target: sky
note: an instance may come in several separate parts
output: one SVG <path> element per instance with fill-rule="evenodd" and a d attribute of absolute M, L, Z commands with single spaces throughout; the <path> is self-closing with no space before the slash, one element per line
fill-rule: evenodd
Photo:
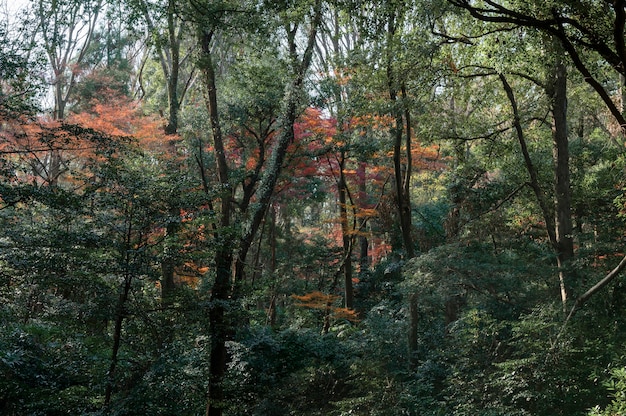
<path fill-rule="evenodd" d="M 29 0 L 0 0 L 0 13 L 3 19 L 7 16 L 9 16 L 9 21 L 12 22 L 16 13 L 23 8 L 29 3 Z"/>

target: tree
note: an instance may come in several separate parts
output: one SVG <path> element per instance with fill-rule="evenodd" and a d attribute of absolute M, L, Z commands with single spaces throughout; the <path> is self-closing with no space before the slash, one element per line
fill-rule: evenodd
<path fill-rule="evenodd" d="M 54 97 L 53 120 L 63 120 L 66 114 L 66 108 L 72 96 L 77 77 L 80 72 L 92 40 L 102 5 L 100 0 L 86 3 L 72 1 L 42 0 L 33 3 L 31 8 L 32 18 L 36 23 L 32 39 L 41 39 L 51 70 L 51 83 Z M 46 159 L 41 161 L 46 164 L 34 169 L 42 169 L 48 171 L 49 185 L 55 185 L 63 171 L 63 162 L 61 153 L 53 150 Z"/>
<path fill-rule="evenodd" d="M 555 153 L 557 164 L 555 173 L 556 189 L 558 241 L 555 233 L 555 248 L 558 254 L 559 263 L 564 263 L 573 254 L 573 246 L 567 234 L 571 228 L 571 209 L 567 190 L 569 181 L 565 174 L 567 154 L 566 148 L 565 99 L 566 90 L 565 67 L 560 55 L 565 51 L 573 65 L 602 100 L 607 109 L 623 131 L 626 121 L 612 96 L 617 96 L 610 83 L 602 84 L 599 80 L 605 70 L 613 70 L 623 77 L 625 52 L 624 45 L 624 22 L 626 18 L 625 6 L 623 2 L 599 2 L 591 5 L 576 1 L 566 9 L 558 9 L 548 4 L 487 1 L 484 6 L 468 1 L 451 0 L 450 3 L 468 12 L 473 18 L 501 27 L 495 30 L 511 30 L 517 27 L 521 27 L 547 34 L 560 42 L 563 51 L 556 50 L 557 61 L 553 86 L 549 91 L 555 97 L 553 102 Z M 571 313 L 588 298 L 584 296 L 575 301 Z M 598 56 L 602 62 L 599 66 L 591 64 L 590 56 Z M 562 283 L 562 298 L 564 302 L 567 297 L 566 289 Z"/>
<path fill-rule="evenodd" d="M 102 1 L 96 0 L 91 2 L 59 1 L 38 0 L 32 7 L 32 12 L 37 22 L 36 33 L 40 36 L 52 70 L 52 84 L 54 92 L 54 119 L 61 120 L 65 117 L 67 104 L 71 98 L 78 74 L 83 70 L 82 66 L 92 41 L 102 6 Z"/>
<path fill-rule="evenodd" d="M 29 46 L 24 39 L 18 40 L 10 36 L 10 31 L 17 29 L 11 27 L 9 22 L 2 20 L 0 24 L 0 59 L 3 63 L 0 73 L 0 106 L 3 118 L 18 118 L 24 115 L 32 114 L 37 108 L 37 98 L 43 88 L 42 80 L 35 76 L 39 63 L 36 54 L 29 54 Z"/>
<path fill-rule="evenodd" d="M 216 235 L 219 246 L 215 258 L 215 279 L 211 292 L 212 306 L 208 315 L 212 331 L 211 364 L 207 409 L 206 414 L 210 416 L 221 415 L 224 407 L 224 396 L 222 382 L 227 369 L 228 360 L 226 342 L 234 328 L 226 315 L 227 311 L 226 305 L 232 294 L 231 276 L 235 276 L 234 287 L 239 285 L 247 255 L 267 210 L 282 168 L 288 146 L 294 139 L 294 125 L 301 110 L 300 98 L 303 91 L 305 78 L 311 62 L 316 35 L 321 19 L 321 1 L 316 1 L 298 9 L 301 13 L 290 17 L 291 9 L 280 4 L 272 12 L 276 13 L 277 23 L 287 34 L 287 53 L 290 70 L 280 117 L 281 122 L 280 129 L 266 167 L 260 178 L 256 194 L 256 203 L 248 214 L 240 235 L 234 238 L 229 236 L 232 220 L 231 200 L 233 192 L 219 112 L 215 68 L 213 60 L 213 42 L 222 27 L 221 20 L 229 10 L 225 5 L 192 4 L 199 41 L 202 51 L 199 62 L 199 68 L 206 93 L 206 105 L 210 121 L 218 181 L 221 188 L 219 218 Z M 299 52 L 296 37 L 301 29 L 305 25 L 305 49 Z"/>
<path fill-rule="evenodd" d="M 602 69 L 610 69 L 623 76 L 625 70 L 626 52 L 624 38 L 624 27 L 626 19 L 625 6 L 623 1 L 589 3 L 576 1 L 566 8 L 557 8 L 553 3 L 537 2 L 528 3 L 489 1 L 483 5 L 467 0 L 448 0 L 451 4 L 467 11 L 475 18 L 486 22 L 531 28 L 550 34 L 559 40 L 576 68 L 580 72 L 584 79 L 597 93 L 620 126 L 626 125 L 620 110 L 611 97 L 611 91 L 599 81 L 600 72 L 593 72 L 591 63 L 586 61 L 586 53 L 590 52 L 599 56 L 604 64 Z"/>
<path fill-rule="evenodd" d="M 176 134 L 178 130 L 180 109 L 186 93 L 194 77 L 193 69 L 187 74 L 181 71 L 191 59 L 190 51 L 180 50 L 185 47 L 186 37 L 189 24 L 181 19 L 181 11 L 184 7 L 183 3 L 175 0 L 169 0 L 163 4 L 152 3 L 144 0 L 130 1 L 130 7 L 138 9 L 139 19 L 145 25 L 148 39 L 156 54 L 166 85 L 168 114 L 165 129 L 166 134 Z M 147 59 L 150 54 L 145 54 Z"/>

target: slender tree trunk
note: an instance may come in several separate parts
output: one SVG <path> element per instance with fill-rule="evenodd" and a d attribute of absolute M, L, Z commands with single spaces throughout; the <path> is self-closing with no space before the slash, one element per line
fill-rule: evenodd
<path fill-rule="evenodd" d="M 358 189 L 358 196 L 359 206 L 364 209 L 367 205 L 366 173 L 366 162 L 359 162 L 357 167 Z M 365 232 L 365 226 L 359 236 L 359 258 L 360 272 L 363 272 L 369 268 L 370 262 L 368 249 L 369 245 L 367 235 Z"/>
<path fill-rule="evenodd" d="M 537 173 L 529 154 L 521 125 L 516 100 L 512 88 L 502 73 L 500 77 L 512 107 L 514 116 L 514 125 L 530 179 L 529 185 L 533 189 L 544 219 L 549 240 L 557 256 L 557 265 L 559 269 L 559 285 L 562 304 L 566 312 L 567 290 L 563 265 L 573 257 L 573 249 L 570 190 L 569 185 L 569 160 L 566 127 L 566 94 L 566 87 L 562 83 L 559 88 L 558 99 L 561 103 L 559 110 L 554 112 L 555 124 L 553 131 L 555 148 L 554 154 L 555 160 L 555 212 L 550 209 L 544 192 L 540 185 Z M 565 83 L 567 79 L 563 73 L 563 78 L 556 82 Z"/>
<path fill-rule="evenodd" d="M 406 88 L 404 83 L 401 88 L 402 99 L 404 111 L 405 130 L 405 156 L 406 162 L 403 168 L 403 175 L 402 182 L 403 188 L 403 205 L 402 210 L 404 218 L 403 232 L 405 244 L 410 246 L 410 250 L 407 250 L 408 257 L 411 258 L 415 256 L 414 243 L 412 236 L 412 212 L 410 194 L 410 187 L 412 172 L 412 127 L 410 110 L 408 106 Z"/>
<path fill-rule="evenodd" d="M 393 61 L 395 49 L 394 47 L 396 28 L 396 12 L 391 9 L 388 13 L 387 42 L 387 74 L 388 92 L 392 108 L 394 120 L 394 126 L 391 131 L 394 144 L 393 160 L 394 166 L 395 188 L 401 235 L 407 258 L 411 258 L 415 256 L 411 231 L 412 226 L 411 221 L 411 209 L 409 195 L 405 192 L 408 188 L 409 172 L 407 166 L 403 166 L 402 161 L 402 146 L 404 135 L 404 113 L 403 109 L 404 105 L 398 97 L 398 84 L 397 79 L 393 65 Z M 410 131 L 406 133 L 410 135 Z"/>
<path fill-rule="evenodd" d="M 111 353 L 111 359 L 107 375 L 107 381 L 105 391 L 104 406 L 105 414 L 108 414 L 112 396 L 114 390 L 119 351 L 121 343 L 123 322 L 125 318 L 125 313 L 126 304 L 130 291 L 132 280 L 132 276 L 128 275 L 125 277 L 123 286 L 117 302 L 115 321 L 113 331 L 113 343 Z"/>
<path fill-rule="evenodd" d="M 539 182 L 537 171 L 530 157 L 522 127 L 516 99 L 513 90 L 503 73 L 499 75 L 511 105 L 514 117 L 513 122 L 524 160 L 526 168 L 530 178 L 529 185 L 534 193 L 541 210 L 543 218 L 546 224 L 546 231 L 553 247 L 556 247 L 556 243 L 555 222 L 553 213 L 552 213 L 546 200 L 545 194 Z"/>
<path fill-rule="evenodd" d="M 399 110 L 395 110 L 396 114 L 395 126 L 392 133 L 394 140 L 394 154 L 393 156 L 396 198 L 402 239 L 407 258 L 411 258 L 415 256 L 415 252 L 411 232 L 412 228 L 411 213 L 411 208 L 409 196 L 406 192 L 406 184 L 408 180 L 408 173 L 405 166 L 402 163 L 402 144 L 404 136 L 403 117 Z M 398 105 L 396 91 L 390 88 L 390 97 L 392 101 Z"/>
<path fill-rule="evenodd" d="M 321 23 L 322 7 L 322 0 L 316 0 L 313 9 L 314 14 L 308 31 L 306 46 L 301 59 L 298 59 L 296 37 L 295 39 L 296 28 L 287 29 L 287 40 L 293 71 L 291 83 L 287 88 L 281 126 L 277 139 L 268 161 L 268 165 L 260 181 L 257 197 L 256 207 L 245 227 L 240 246 L 238 262 L 245 263 L 245 257 L 274 194 L 276 184 L 282 170 L 288 147 L 295 139 L 294 127 L 300 112 L 300 95 L 303 91 L 305 76 L 311 64 L 318 29 Z"/>
<path fill-rule="evenodd" d="M 241 273 L 246 257 L 272 198 L 285 159 L 288 146 L 295 140 L 294 125 L 299 114 L 300 104 L 299 99 L 303 89 L 305 75 L 310 66 L 318 28 L 321 21 L 322 0 L 316 0 L 314 6 L 314 15 L 311 22 L 305 49 L 301 59 L 298 58 L 295 35 L 296 29 L 287 29 L 289 54 L 292 60 L 293 76 L 290 84 L 287 88 L 281 128 L 259 185 L 256 202 L 238 242 L 239 249 L 237 260 L 233 265 L 235 244 L 234 237 L 221 235 L 220 230 L 228 230 L 231 222 L 231 205 L 232 191 L 229 181 L 229 173 L 219 120 L 214 67 L 212 62 L 211 43 L 214 32 L 200 27 L 200 39 L 202 54 L 200 65 L 206 89 L 206 103 L 209 113 L 219 180 L 222 187 L 221 204 L 221 219 L 216 241 L 218 245 L 215 258 L 216 276 L 211 295 L 212 304 L 209 314 L 212 336 L 209 385 L 206 412 L 206 416 L 222 416 L 225 396 L 222 384 L 229 360 L 225 343 L 232 335 L 235 328 L 227 316 L 225 305 L 231 302 L 232 289 L 239 285 L 238 281 L 232 281 L 231 276 Z"/>
<path fill-rule="evenodd" d="M 239 283 L 231 281 L 233 266 L 237 273 L 242 273 L 245 258 L 264 216 L 272 196 L 284 161 L 287 148 L 294 138 L 294 124 L 298 116 L 299 98 L 304 82 L 304 76 L 310 65 L 314 43 L 321 16 L 321 0 L 315 3 L 315 16 L 311 24 L 308 41 L 302 60 L 298 60 L 295 39 L 295 31 L 288 31 L 290 55 L 293 59 L 294 78 L 287 90 L 285 108 L 282 119 L 283 123 L 267 167 L 260 182 L 255 210 L 250 215 L 250 221 L 245 226 L 239 242 L 239 255 L 236 263 L 239 267 L 233 265 L 233 252 L 235 245 L 232 236 L 220 236 L 220 231 L 229 229 L 231 218 L 231 205 L 232 191 L 229 181 L 229 174 L 220 127 L 214 71 L 211 52 L 212 30 L 201 28 L 200 38 L 202 51 L 200 65 L 206 89 L 206 103 L 210 119 L 219 181 L 222 187 L 221 199 L 220 228 L 216 234 L 217 249 L 215 258 L 216 274 L 211 296 L 212 304 L 209 314 L 212 335 L 209 386 L 206 410 L 206 416 L 222 416 L 225 398 L 222 383 L 226 371 L 228 360 L 226 342 L 234 330 L 233 325 L 228 319 L 225 306 L 231 299 L 232 288 Z"/>
<path fill-rule="evenodd" d="M 276 209 L 275 204 L 272 204 L 269 209 L 270 223 L 270 228 L 268 237 L 270 250 L 270 265 L 269 270 L 272 281 L 271 286 L 271 291 L 270 302 L 267 314 L 266 324 L 272 327 L 276 326 L 276 316 L 277 318 L 276 307 L 277 296 L 276 289 L 276 278 L 275 274 L 277 262 L 276 253 L 277 244 L 276 227 Z"/>
<path fill-rule="evenodd" d="M 105 414 L 108 414 L 115 385 L 115 379 L 118 361 L 118 356 L 121 343 L 123 322 L 126 316 L 126 305 L 131 289 L 133 275 L 131 269 L 131 255 L 133 228 L 133 208 L 131 204 L 128 207 L 124 239 L 123 261 L 125 266 L 124 275 L 124 281 L 121 289 L 116 307 L 114 328 L 113 331 L 113 343 L 111 353 L 111 360 L 107 374 L 107 378 L 105 390 L 105 396 L 103 405 Z"/>
<path fill-rule="evenodd" d="M 229 182 L 229 171 L 226 159 L 217 103 L 217 93 L 211 49 L 211 43 L 214 33 L 210 31 L 201 34 L 202 60 L 201 70 L 203 74 L 206 91 L 205 101 L 209 115 L 217 165 L 218 179 L 221 186 L 221 195 L 220 228 L 217 232 L 216 239 L 217 246 L 215 256 L 216 274 L 215 279 L 211 292 L 211 306 L 209 312 L 209 320 L 211 331 L 211 347 L 210 370 L 206 416 L 219 416 L 223 415 L 224 399 L 224 393 L 222 381 L 226 371 L 228 361 L 226 343 L 232 331 L 228 322 L 225 305 L 230 299 L 231 277 L 231 271 L 233 256 L 232 240 L 228 237 L 221 238 L 222 230 L 226 230 L 230 226 L 231 216 L 231 190 Z"/>
<path fill-rule="evenodd" d="M 211 302 L 212 304 L 209 311 L 209 320 L 211 331 L 211 343 L 210 370 L 206 416 L 221 416 L 223 412 L 225 395 L 222 383 L 227 370 L 228 358 L 226 343 L 232 335 L 232 330 L 226 312 L 225 304 L 228 300 L 230 292 L 230 281 L 232 261 L 232 249 L 229 244 L 225 243 L 216 251 L 216 274 L 215 281 L 212 287 Z"/>
<path fill-rule="evenodd" d="M 570 172 L 569 163 L 569 146 L 567 126 L 567 70 L 565 65 L 559 57 L 553 70 L 553 75 L 547 90 L 552 102 L 553 126 L 552 125 L 555 187 L 555 231 L 557 259 L 557 263 L 559 270 L 559 282 L 561 298 L 564 310 L 566 310 L 569 288 L 565 268 L 567 264 L 574 256 L 573 238 L 572 234 L 573 230 L 571 208 Z M 557 57 L 562 49 L 557 48 Z"/>
<path fill-rule="evenodd" d="M 347 198 L 348 190 L 345 175 L 345 150 L 342 148 L 340 157 L 339 170 L 338 192 L 339 196 L 339 206 L 343 248 L 344 264 L 343 262 L 344 281 L 345 307 L 353 309 L 353 286 L 352 281 L 353 275 L 352 258 L 352 237 L 348 229 Z"/>
<path fill-rule="evenodd" d="M 165 134 L 176 134 L 178 127 L 178 115 L 180 106 L 178 98 L 178 87 L 180 68 L 180 39 L 176 34 L 175 15 L 174 0 L 169 0 L 167 14 L 169 43 L 171 54 L 171 69 L 167 78 L 168 100 L 169 108 L 168 123 L 165 128 Z"/>
<path fill-rule="evenodd" d="M 620 87 L 620 96 L 621 100 L 620 107 L 621 113 L 623 117 L 626 117 L 626 78 L 623 74 L 619 74 L 618 78 Z"/>
<path fill-rule="evenodd" d="M 165 134 L 177 134 L 178 126 L 178 117 L 180 110 L 180 103 L 178 94 L 180 77 L 180 63 L 181 59 L 180 54 L 181 33 L 184 25 L 180 24 L 177 28 L 176 0 L 168 0 L 166 13 L 168 42 L 164 45 L 159 42 L 156 43 L 155 48 L 160 61 L 161 69 L 166 80 L 167 88 L 168 110 L 169 110 L 167 123 L 165 129 Z M 140 3 L 146 24 L 149 32 L 157 33 L 157 29 L 151 17 L 148 3 L 145 0 Z"/>

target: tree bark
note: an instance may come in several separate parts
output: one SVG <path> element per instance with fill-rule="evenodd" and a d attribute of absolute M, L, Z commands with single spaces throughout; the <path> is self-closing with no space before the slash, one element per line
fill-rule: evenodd
<path fill-rule="evenodd" d="M 215 72 L 212 59 L 211 44 L 214 31 L 203 31 L 200 36 L 202 52 L 201 65 L 206 90 L 205 100 L 209 116 L 217 166 L 218 178 L 221 188 L 220 228 L 215 232 L 217 246 L 214 259 L 216 267 L 215 278 L 211 292 L 211 305 L 209 311 L 209 322 L 211 330 L 211 345 L 210 370 L 206 416 L 219 416 L 223 415 L 224 399 L 224 393 L 222 382 L 227 369 L 228 357 L 226 343 L 232 331 L 226 315 L 226 305 L 230 299 L 230 291 L 231 271 L 233 256 L 233 245 L 230 237 L 221 235 L 230 227 L 231 217 L 231 199 L 232 193 L 229 181 L 229 169 L 227 164 L 218 111 Z"/>
<path fill-rule="evenodd" d="M 405 116 L 408 111 L 404 105 L 398 98 L 398 85 L 396 73 L 393 67 L 394 47 L 396 28 L 397 23 L 395 10 L 388 10 L 387 35 L 387 74 L 388 92 L 392 108 L 394 121 L 394 125 L 391 132 L 394 143 L 393 149 L 393 156 L 396 198 L 400 227 L 400 231 L 407 259 L 415 256 L 415 252 L 411 232 L 412 225 L 411 218 L 411 209 L 409 195 L 406 191 L 409 189 L 410 171 L 407 166 L 403 166 L 402 161 L 402 146 L 404 135 L 404 128 Z M 410 131 L 407 131 L 407 150 L 410 151 Z M 409 124 L 410 120 L 407 120 L 407 127 Z"/>
<path fill-rule="evenodd" d="M 547 92 L 551 99 L 553 120 L 552 133 L 553 139 L 554 181 L 555 199 L 555 230 L 557 261 L 557 265 L 559 269 L 559 280 L 561 299 L 565 312 L 569 289 L 565 268 L 567 264 L 574 256 L 572 215 L 571 210 L 570 170 L 569 165 L 569 144 L 567 126 L 567 68 L 560 58 L 561 47 L 557 47 L 557 61 L 554 67 L 552 77 L 548 85 Z"/>
<path fill-rule="evenodd" d="M 168 0 L 167 16 L 169 43 L 171 54 L 171 69 L 167 78 L 168 102 L 169 106 L 168 123 L 165 128 L 165 134 L 176 134 L 178 129 L 178 117 L 180 106 L 178 95 L 178 86 L 180 70 L 180 39 L 176 33 L 175 17 L 174 0 Z"/>
<path fill-rule="evenodd" d="M 206 416 L 223 416 L 225 394 L 222 384 L 229 360 L 226 346 L 226 342 L 232 335 L 235 329 L 227 314 L 226 305 L 232 301 L 231 296 L 239 282 L 230 278 L 243 272 L 246 257 L 270 203 L 284 162 L 288 146 L 295 140 L 294 125 L 299 114 L 300 103 L 299 99 L 303 89 L 305 75 L 310 66 L 318 27 L 321 21 L 322 0 L 316 0 L 305 49 L 301 59 L 298 58 L 295 34 L 295 28 L 288 28 L 288 46 L 293 70 L 291 82 L 286 91 L 280 131 L 257 190 L 257 200 L 237 244 L 235 242 L 236 237 L 221 234 L 220 230 L 227 230 L 231 224 L 231 210 L 232 188 L 229 181 L 229 173 L 219 120 L 214 67 L 212 62 L 211 43 L 214 31 L 200 27 L 200 38 L 202 53 L 200 64 L 206 89 L 206 103 L 210 118 L 219 182 L 222 187 L 221 199 L 220 228 L 216 233 L 218 246 L 215 254 L 216 276 L 212 289 L 209 316 L 212 335 L 209 384 L 206 411 Z M 239 247 L 237 261 L 233 263 L 235 246 Z"/>
<path fill-rule="evenodd" d="M 504 74 L 498 74 L 511 105 L 513 113 L 513 123 L 528 174 L 530 179 L 529 184 L 534 193 L 541 210 L 543 218 L 546 224 L 546 230 L 550 242 L 553 247 L 557 247 L 555 228 L 555 221 L 554 216 L 549 207 L 543 190 L 540 185 L 538 175 L 529 153 L 521 124 L 517 103 L 513 90 Z"/>
<path fill-rule="evenodd" d="M 347 195 L 348 191 L 345 175 L 345 149 L 341 149 L 339 165 L 339 180 L 337 184 L 339 197 L 339 206 L 342 235 L 343 252 L 344 260 L 343 266 L 344 278 L 344 299 L 346 308 L 353 309 L 353 288 L 352 279 L 353 275 L 352 258 L 352 243 L 353 239 L 349 232 L 348 223 Z"/>
<path fill-rule="evenodd" d="M 357 171 L 358 185 L 358 199 L 360 208 L 365 208 L 367 205 L 366 173 L 366 162 L 362 161 L 358 163 Z M 365 230 L 365 226 L 359 235 L 359 260 L 360 272 L 362 273 L 369 268 L 370 262 L 368 249 L 369 245 L 368 239 Z"/>

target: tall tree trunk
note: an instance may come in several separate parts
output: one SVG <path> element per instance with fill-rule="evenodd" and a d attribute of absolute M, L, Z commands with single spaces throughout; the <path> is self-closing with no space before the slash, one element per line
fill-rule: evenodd
<path fill-rule="evenodd" d="M 345 149 L 341 150 L 339 169 L 339 179 L 338 183 L 339 205 L 344 260 L 343 264 L 344 280 L 345 308 L 353 308 L 353 288 L 352 279 L 353 275 L 352 258 L 352 237 L 348 229 L 347 198 L 348 190 L 345 175 Z"/>
<path fill-rule="evenodd" d="M 407 250 L 408 257 L 411 258 L 415 256 L 414 243 L 412 236 L 412 212 L 410 194 L 410 187 L 412 172 L 412 148 L 411 144 L 412 128 L 411 115 L 407 100 L 406 86 L 403 83 L 401 87 L 402 101 L 404 110 L 405 132 L 405 156 L 406 162 L 403 168 L 402 188 L 403 190 L 403 205 L 402 209 L 404 225 L 403 226 L 404 240 L 406 245 L 410 245 L 410 250 Z"/>
<path fill-rule="evenodd" d="M 115 313 L 115 321 L 113 331 L 113 343 L 111 351 L 111 358 L 107 375 L 105 391 L 105 396 L 103 405 L 105 414 L 108 414 L 115 385 L 115 380 L 117 368 L 119 351 L 121 344 L 123 322 L 127 314 L 126 307 L 131 288 L 133 276 L 131 269 L 131 261 L 133 226 L 133 207 L 131 203 L 127 207 L 125 230 L 122 258 L 124 266 L 124 280 L 119 295 Z"/>
<path fill-rule="evenodd" d="M 560 111 L 554 111 L 555 125 L 553 129 L 555 168 L 555 211 L 550 209 L 544 192 L 540 185 L 536 169 L 533 164 L 528 151 L 521 124 L 516 100 L 512 89 L 505 76 L 500 74 L 501 80 L 512 107 L 514 116 L 514 125 L 530 179 L 529 185 L 533 189 L 544 219 L 549 240 L 557 256 L 557 265 L 559 269 L 559 282 L 560 294 L 564 312 L 566 311 L 567 291 L 563 267 L 567 261 L 573 257 L 573 249 L 570 190 L 569 185 L 569 160 L 566 127 L 566 86 L 562 84 L 556 89 L 560 89 L 558 96 L 561 106 Z M 561 79 L 557 79 L 557 83 L 566 83 L 566 78 L 564 73 Z M 561 222 L 558 226 L 557 221 Z"/>
<path fill-rule="evenodd" d="M 394 144 L 393 149 L 393 154 L 396 200 L 399 218 L 401 236 L 406 254 L 407 258 L 411 258 L 415 256 L 411 231 L 412 226 L 411 221 L 411 209 L 409 196 L 406 191 L 407 191 L 410 178 L 410 171 L 402 163 L 402 145 L 404 137 L 404 116 L 405 110 L 404 103 L 398 98 L 398 83 L 396 74 L 393 65 L 395 50 L 393 46 L 395 42 L 396 26 L 396 11 L 391 9 L 388 13 L 387 32 L 387 74 L 388 92 L 393 111 L 394 125 L 391 132 Z M 409 130 L 406 135 L 411 135 Z"/>
<path fill-rule="evenodd" d="M 221 234 L 230 226 L 231 218 L 231 199 L 232 193 L 229 181 L 229 171 L 226 158 L 219 118 L 215 72 L 212 60 L 211 43 L 213 36 L 213 31 L 204 31 L 201 35 L 202 59 L 201 69 L 204 79 L 205 89 L 205 101 L 209 115 L 218 174 L 218 178 L 221 188 L 220 228 L 216 231 L 216 239 L 217 247 L 215 255 L 216 274 L 215 279 L 211 292 L 211 306 L 209 312 L 209 322 L 211 330 L 211 347 L 210 370 L 206 416 L 222 416 L 224 404 L 224 393 L 222 383 L 226 370 L 228 361 L 226 344 L 231 332 L 226 313 L 225 303 L 229 301 L 230 295 L 231 270 L 233 257 L 233 250 L 231 238 L 227 237 L 221 238 Z"/>
<path fill-rule="evenodd" d="M 175 19 L 176 13 L 174 5 L 174 0 L 168 0 L 167 18 L 169 41 L 169 45 L 171 53 L 171 66 L 169 74 L 167 78 L 168 100 L 169 108 L 168 123 L 165 128 L 165 134 L 176 134 L 178 129 L 178 117 L 180 106 L 178 95 L 178 87 L 180 68 L 180 39 L 176 32 L 176 28 Z"/>
<path fill-rule="evenodd" d="M 104 403 L 105 414 L 108 414 L 113 392 L 114 392 L 116 372 L 117 368 L 119 351 L 121 344 L 123 322 L 126 315 L 126 305 L 130 291 L 132 280 L 132 276 L 128 275 L 124 277 L 124 283 L 120 292 L 116 308 L 115 317 L 115 321 L 113 331 L 113 343 L 111 351 L 111 358 L 107 375 Z"/>
<path fill-rule="evenodd" d="M 557 46 L 557 61 L 553 69 L 552 79 L 548 83 L 547 93 L 551 99 L 553 120 L 552 132 L 553 140 L 555 207 L 555 231 L 557 259 L 557 263 L 559 270 L 559 280 L 561 299 L 565 312 L 569 289 L 565 268 L 567 264 L 574 256 L 573 238 L 572 234 L 573 230 L 571 208 L 570 172 L 569 163 L 569 146 L 567 126 L 567 69 L 560 56 L 562 49 Z"/>
<path fill-rule="evenodd" d="M 546 230 L 549 240 L 553 247 L 556 247 L 555 220 L 547 202 L 545 194 L 540 184 L 537 171 L 533 163 L 528 150 L 522 126 L 516 99 L 512 88 L 504 74 L 500 74 L 499 76 L 511 105 L 513 113 L 513 123 L 528 174 L 530 179 L 529 184 L 534 193 L 540 208 L 544 220 L 546 224 Z"/>
<path fill-rule="evenodd" d="M 167 30 L 167 43 L 158 42 L 154 45 L 160 62 L 161 68 L 167 84 L 168 114 L 167 123 L 164 130 L 166 134 L 177 134 L 178 126 L 178 118 L 180 110 L 180 101 L 179 92 L 181 56 L 180 55 L 181 35 L 183 31 L 184 24 L 180 23 L 177 26 L 177 21 L 176 0 L 168 0 L 166 12 Z M 157 28 L 150 14 L 150 6 L 146 0 L 139 3 L 148 31 L 154 35 L 159 36 Z M 184 89 L 182 95 L 186 94 Z"/>
<path fill-rule="evenodd" d="M 313 9 L 313 16 L 311 21 L 305 49 L 300 60 L 298 56 L 295 36 L 297 27 L 289 27 L 287 39 L 293 71 L 291 82 L 287 87 L 280 131 L 259 185 L 256 202 L 237 244 L 232 236 L 220 236 L 220 230 L 228 230 L 231 222 L 231 207 L 232 189 L 229 182 L 229 172 L 226 160 L 217 106 L 216 83 L 211 51 L 211 43 L 214 32 L 204 27 L 200 28 L 200 38 L 202 53 L 200 64 L 206 90 L 206 103 L 210 119 L 219 181 L 222 186 L 220 224 L 220 229 L 216 234 L 218 246 L 215 259 L 216 269 L 216 276 L 211 295 L 212 305 L 209 314 L 212 336 L 209 385 L 206 412 L 206 416 L 222 416 L 225 396 L 222 384 L 229 360 L 225 343 L 232 335 L 235 329 L 226 312 L 225 305 L 231 301 L 232 289 L 237 287 L 239 280 L 232 281 L 231 276 L 243 273 L 243 266 L 252 243 L 268 208 L 284 163 L 288 146 L 293 143 L 295 135 L 294 126 L 299 114 L 300 104 L 300 97 L 303 91 L 305 75 L 310 66 L 318 28 L 321 22 L 322 0 L 316 0 Z M 235 246 L 238 246 L 237 261 L 233 263 Z"/>
<path fill-rule="evenodd" d="M 620 88 L 620 94 L 621 100 L 620 107 L 621 113 L 623 117 L 626 117 L 626 78 L 624 75 L 620 74 L 618 76 Z"/>
<path fill-rule="evenodd" d="M 288 147 L 295 139 L 294 126 L 300 113 L 300 97 L 303 91 L 305 76 L 311 64 L 318 29 L 321 23 L 322 7 L 322 0 L 316 0 L 313 6 L 313 15 L 308 32 L 306 46 L 301 58 L 298 57 L 296 36 L 297 27 L 287 28 L 287 41 L 293 70 L 291 82 L 287 87 L 285 98 L 285 104 L 281 119 L 281 128 L 268 161 L 268 165 L 262 176 L 259 186 L 255 210 L 250 214 L 250 219 L 245 226 L 241 240 L 237 263 L 245 264 L 245 259 L 256 233 L 257 232 L 274 193 L 276 184 L 283 166 Z"/>
<path fill-rule="evenodd" d="M 271 290 L 270 301 L 267 313 L 266 324 L 275 328 L 277 315 L 276 310 L 276 303 L 278 294 L 276 292 L 276 278 L 275 273 L 277 264 L 276 251 L 277 246 L 276 225 L 276 209 L 275 204 L 272 204 L 269 209 L 270 228 L 268 237 L 270 250 L 270 265 L 269 270 L 272 281 L 271 286 Z"/>

